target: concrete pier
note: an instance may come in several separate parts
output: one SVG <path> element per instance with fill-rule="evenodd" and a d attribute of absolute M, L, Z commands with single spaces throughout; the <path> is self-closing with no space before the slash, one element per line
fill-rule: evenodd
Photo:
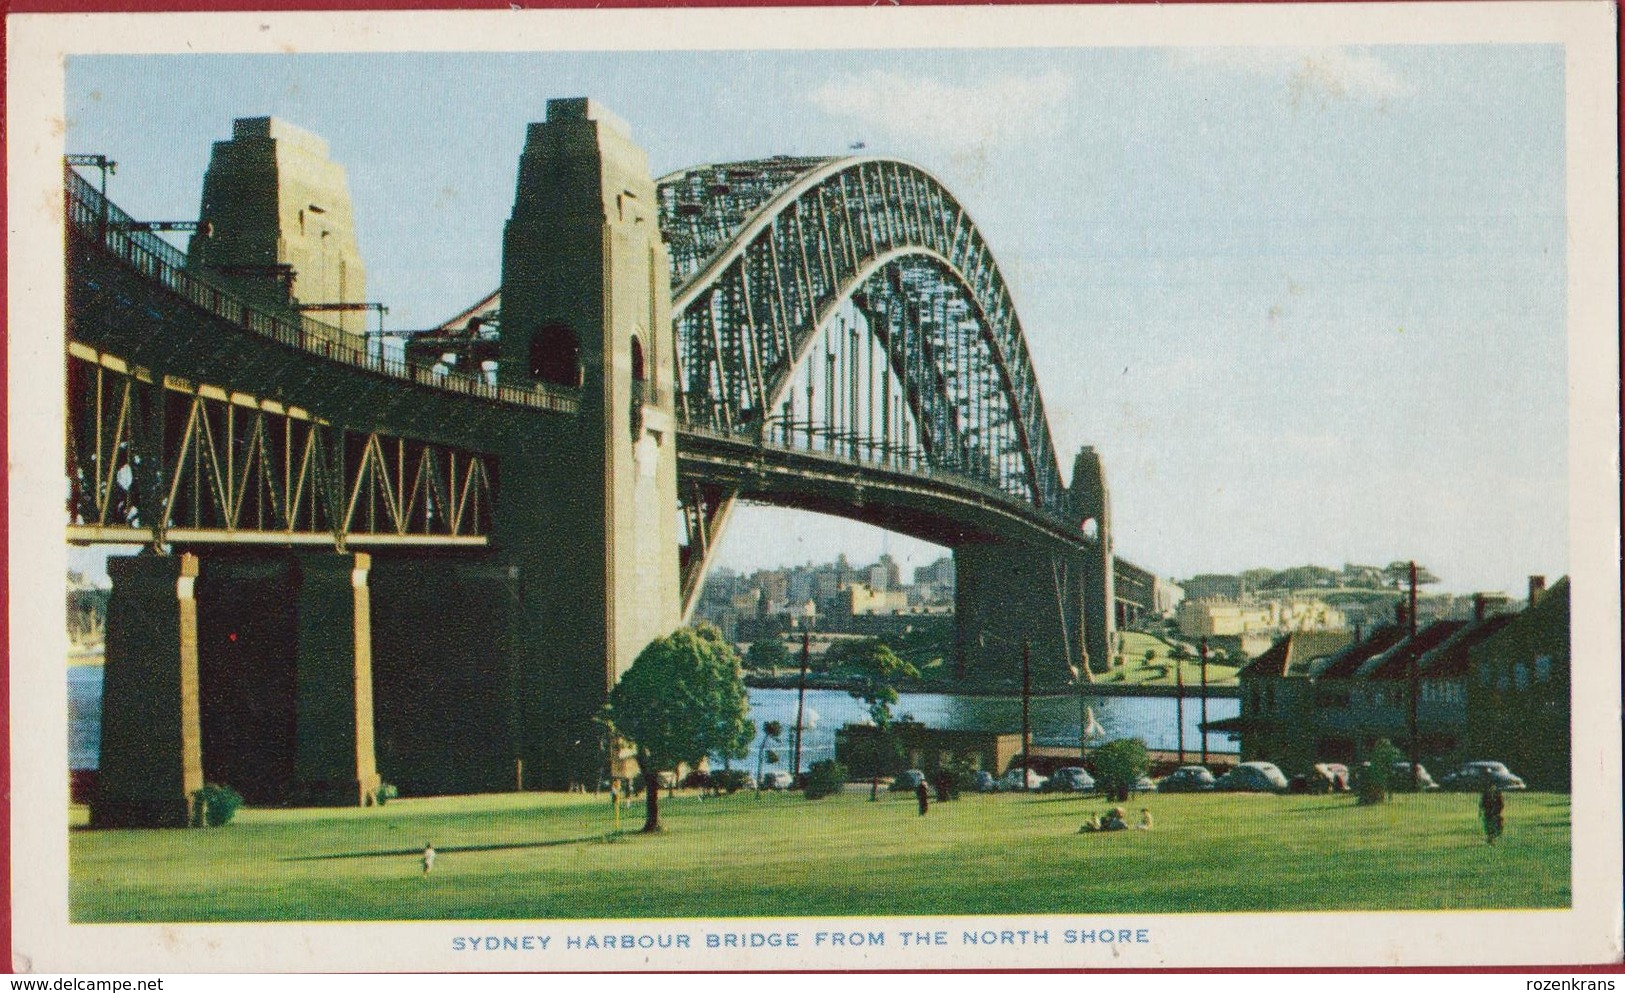
<path fill-rule="evenodd" d="M 200 723 L 198 621 L 195 585 L 200 566 L 196 556 L 139 556 L 110 558 L 108 566 L 113 585 L 108 605 L 98 792 L 91 806 L 91 825 L 101 828 L 184 827 L 190 822 L 192 796 L 204 783 Z"/>

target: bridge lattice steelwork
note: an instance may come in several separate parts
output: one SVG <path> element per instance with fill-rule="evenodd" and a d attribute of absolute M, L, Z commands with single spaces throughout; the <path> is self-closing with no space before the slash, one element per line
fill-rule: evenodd
<path fill-rule="evenodd" d="M 678 361 L 677 394 L 682 421 L 694 428 L 848 455 L 862 461 L 944 470 L 985 483 L 1054 514 L 1064 513 L 1064 490 L 1036 378 L 1010 292 L 984 240 L 961 205 L 927 171 L 903 162 L 874 158 L 764 160 L 698 167 L 666 176 L 659 183 L 661 224 L 670 248 Z"/>
<path fill-rule="evenodd" d="M 924 477 L 940 476 L 986 488 L 1004 500 L 1053 520 L 1059 532 L 1082 540 L 1069 509 L 1035 374 L 1011 294 L 986 243 L 962 205 L 927 171 L 905 162 L 871 157 L 781 158 L 694 167 L 665 176 L 658 182 L 660 217 L 671 260 L 679 417 L 686 432 L 823 456 Z M 687 536 L 682 562 L 685 607 L 694 604 L 709 556 L 740 490 L 711 480 L 691 479 L 682 495 Z"/>

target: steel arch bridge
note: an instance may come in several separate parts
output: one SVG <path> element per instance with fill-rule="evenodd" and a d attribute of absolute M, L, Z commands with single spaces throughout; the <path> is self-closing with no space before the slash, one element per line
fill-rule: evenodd
<path fill-rule="evenodd" d="M 1059 514 L 1065 496 L 1036 378 L 1011 295 L 983 238 L 960 203 L 928 172 L 905 162 L 868 157 L 755 161 L 686 169 L 659 180 L 661 225 L 670 249 L 679 367 L 677 387 L 681 417 L 689 426 L 847 451 L 870 460 L 954 471 Z M 816 349 L 822 331 L 825 359 L 836 358 L 848 376 L 822 376 L 825 409 L 818 409 L 816 368 L 806 382 L 815 390 L 798 398 L 792 374 Z M 830 325 L 849 302 L 862 316 L 848 331 L 863 338 L 859 354 L 844 354 L 829 338 Z M 906 421 L 917 426 L 917 445 L 904 428 Z"/>
<path fill-rule="evenodd" d="M 1011 293 L 984 239 L 962 205 L 927 170 L 900 160 L 869 157 L 781 158 L 699 166 L 672 173 L 658 180 L 660 223 L 670 251 L 679 419 L 687 430 L 847 460 L 905 473 L 948 476 L 984 487 L 1057 522 L 1063 535 L 1081 537 L 1061 477 L 1038 384 Z M 683 563 L 684 606 L 691 609 L 717 532 L 737 494 L 693 479 L 684 494 L 689 540 Z"/>
<path fill-rule="evenodd" d="M 911 515 L 881 501 L 864 510 L 839 494 L 822 501 L 788 478 L 767 486 L 767 469 L 801 480 L 841 462 L 857 493 L 881 494 L 894 479 L 927 479 L 1023 521 L 1015 530 L 1042 530 L 1050 540 L 1089 542 L 1084 526 L 1096 513 L 1068 498 L 1017 309 L 993 254 L 963 205 L 927 170 L 899 159 L 860 157 L 785 157 L 695 166 L 657 180 L 659 223 L 669 251 L 676 366 L 675 398 L 684 454 L 682 584 L 685 617 L 693 610 L 711 554 L 739 498 L 831 510 L 951 545 L 976 529 L 935 527 L 930 508 Z M 493 294 L 458 318 L 483 312 L 500 321 L 500 294 Z M 728 472 L 729 462 L 751 461 L 750 471 Z"/>
<path fill-rule="evenodd" d="M 691 613 L 721 532 L 739 499 L 820 510 L 865 520 L 947 545 L 1016 535 L 1088 548 L 1105 508 L 1064 488 L 1035 373 L 1009 287 L 969 213 L 931 173 L 904 161 L 867 156 L 765 159 L 685 168 L 658 179 L 658 220 L 669 251 L 684 540 L 680 553 L 683 614 Z M 437 402 L 448 411 L 494 402 L 551 417 L 574 409 L 567 389 L 521 391 L 408 365 L 395 366 L 338 342 L 344 335 L 303 315 L 284 321 L 269 307 L 235 297 L 229 281 L 212 280 L 68 170 L 69 230 L 84 261 L 69 267 L 76 273 L 107 271 L 155 295 L 145 315 L 196 308 L 218 325 L 205 352 L 175 332 L 126 341 L 138 323 L 105 300 L 107 276 L 73 281 L 91 295 L 75 307 L 74 347 L 69 361 L 124 373 L 124 362 L 160 366 L 161 395 L 196 406 L 214 395 L 239 401 L 267 379 L 232 381 L 227 369 L 268 369 L 233 358 L 272 339 L 296 346 L 292 367 L 323 369 L 324 388 L 294 398 L 315 410 L 322 396 L 369 396 L 364 425 L 343 411 L 317 411 L 318 423 L 363 429 L 362 443 L 477 445 L 480 433 L 466 417 L 381 415 L 378 411 L 424 409 L 426 396 L 462 393 Z M 108 520 L 108 508 L 144 488 L 123 481 L 141 462 L 138 438 L 118 446 L 132 423 L 98 389 L 70 391 L 70 421 L 111 441 L 70 445 L 69 474 L 77 495 L 69 531 L 75 540 L 150 542 L 183 534 L 193 542 L 308 543 L 327 533 L 337 544 L 486 542 L 421 524 L 408 528 L 409 507 L 381 515 L 399 526 L 355 525 L 356 492 L 378 486 L 365 451 L 352 452 L 348 495 L 319 491 L 331 509 L 306 524 L 281 511 L 270 524 L 245 522 L 230 493 L 230 474 L 195 470 L 234 458 L 265 473 L 275 464 L 251 451 L 265 413 L 257 412 L 240 444 L 228 429 L 202 433 L 197 453 L 165 441 L 169 500 L 134 501 L 122 520 Z M 502 298 L 495 292 L 459 316 L 485 315 L 499 328 Z M 410 382 L 409 393 L 384 401 L 390 377 Z M 299 478 L 253 481 L 293 493 Z M 479 451 L 460 457 L 477 468 Z"/>
<path fill-rule="evenodd" d="M 154 235 L 184 222 L 137 222 L 70 170 L 65 191 L 68 538 L 147 545 L 151 554 L 121 558 L 108 630 L 109 714 L 102 742 L 118 797 L 104 793 L 98 823 L 174 823 L 177 810 L 147 810 L 147 795 L 201 775 L 199 720 L 215 728 L 210 768 L 258 779 L 264 796 L 366 797 L 382 770 L 420 792 L 560 786 L 597 776 L 593 714 L 636 654 L 690 613 L 731 507 L 743 500 L 834 513 L 948 545 L 955 557 L 955 663 L 999 679 L 1030 654 L 1045 680 L 1108 665 L 1116 601 L 1106 490 L 1097 455 L 1085 448 L 1065 485 L 1021 323 L 991 250 L 962 205 L 925 169 L 880 157 L 780 158 L 698 166 L 654 180 L 625 126 L 588 100 L 549 101 L 547 122 L 530 124 L 503 250 L 503 289 L 431 333 L 402 360 L 304 311 L 373 305 L 299 296 L 279 240 L 272 264 L 177 249 Z M 247 119 L 215 153 L 228 165 L 283 139 L 320 147 L 267 119 Z M 233 173 L 233 198 L 260 201 L 304 186 L 272 169 Z M 219 730 L 264 702 L 283 733 L 269 749 Z M 244 221 L 224 212 L 195 224 L 211 238 Z M 325 192 L 323 214 L 348 216 L 348 192 Z M 285 210 L 259 233 L 283 238 Z M 428 681 L 440 688 L 427 703 L 413 689 Z"/>

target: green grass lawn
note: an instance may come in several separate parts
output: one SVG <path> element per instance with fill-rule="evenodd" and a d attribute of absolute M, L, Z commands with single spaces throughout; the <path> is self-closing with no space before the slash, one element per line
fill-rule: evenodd
<path fill-rule="evenodd" d="M 1569 798 L 1560 794 L 1514 794 L 1509 798 L 1507 835 L 1492 849 L 1479 833 L 1474 794 L 1399 795 L 1389 806 L 1356 807 L 1351 799 L 1252 795 L 1148 795 L 1127 805 L 1152 809 L 1155 830 L 1078 835 L 1083 816 L 1106 802 L 1072 795 L 972 795 L 917 816 L 912 797 L 891 794 L 872 804 L 863 791 L 811 802 L 794 793 L 705 798 L 687 792 L 661 804 L 666 833 L 605 838 L 613 826 L 608 800 L 579 795 L 529 794 L 402 800 L 381 808 L 342 810 L 244 810 L 224 829 L 70 832 L 70 901 L 73 921 L 183 921 L 592 918 L 1348 910 L 1563 907 L 1570 903 Z M 440 852 L 433 874 L 423 876 L 418 855 L 428 839 Z M 642 806 L 635 801 L 625 813 L 625 829 L 640 827 Z"/>
<path fill-rule="evenodd" d="M 1145 632 L 1123 631 L 1119 634 L 1125 663 L 1122 667 L 1114 667 L 1110 672 L 1096 675 L 1097 682 L 1148 685 L 1175 686 L 1178 678 L 1174 668 L 1176 664 L 1171 657 L 1173 646 L 1157 636 Z M 1207 677 L 1210 685 L 1235 685 L 1239 667 L 1209 661 Z M 1180 664 L 1187 687 L 1199 686 L 1201 681 L 1201 666 L 1199 661 L 1186 661 Z M 1148 649 L 1154 653 L 1154 658 L 1148 662 L 1144 656 Z"/>

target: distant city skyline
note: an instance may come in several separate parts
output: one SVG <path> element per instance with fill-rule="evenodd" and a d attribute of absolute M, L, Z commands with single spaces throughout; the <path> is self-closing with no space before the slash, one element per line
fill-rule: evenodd
<path fill-rule="evenodd" d="M 1531 572 L 1554 578 L 1568 572 L 1564 64 L 1558 45 L 1466 45 L 1351 48 L 1100 49 L 482 54 L 73 56 L 68 63 L 65 151 L 105 153 L 121 162 L 110 195 L 143 219 L 195 218 L 211 142 L 229 137 L 232 118 L 273 114 L 323 135 L 349 174 L 370 297 L 389 304 L 392 329 L 432 327 L 495 287 L 524 123 L 542 118 L 548 97 L 593 95 L 629 121 L 656 174 L 686 165 L 776 154 L 840 154 L 856 143 L 930 168 L 967 206 L 995 252 L 1020 310 L 1064 471 L 1080 445 L 1095 445 L 1105 460 L 1120 554 L 1160 576 L 1416 558 L 1440 575 L 1442 591 L 1520 590 Z M 734 515 L 716 561 L 746 571 L 845 553 L 861 562 L 888 550 L 906 571 L 931 562 L 943 549 L 850 522 L 748 506 Z"/>

